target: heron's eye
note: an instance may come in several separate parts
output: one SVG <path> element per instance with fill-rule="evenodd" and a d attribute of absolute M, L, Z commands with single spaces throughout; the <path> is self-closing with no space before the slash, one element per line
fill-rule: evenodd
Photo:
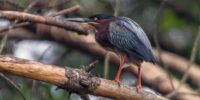
<path fill-rule="evenodd" d="M 97 21 L 99 19 L 96 17 L 95 16 L 94 21 Z"/>

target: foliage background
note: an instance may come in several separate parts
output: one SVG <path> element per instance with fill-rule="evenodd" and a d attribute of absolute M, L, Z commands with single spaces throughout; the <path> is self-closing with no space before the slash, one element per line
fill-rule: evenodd
<path fill-rule="evenodd" d="M 189 59 L 191 52 L 192 45 L 196 36 L 198 32 L 198 26 L 200 22 L 200 0 L 166 0 L 165 6 L 161 6 L 162 0 L 69 0 L 39 0 L 40 4 L 33 7 L 30 11 L 32 13 L 37 13 L 43 15 L 49 13 L 73 6 L 75 4 L 80 4 L 81 8 L 79 12 L 74 12 L 60 16 L 61 18 L 76 17 L 87 17 L 96 14 L 100 13 L 113 14 L 116 10 L 116 1 L 118 2 L 119 9 L 117 12 L 119 16 L 125 16 L 129 17 L 133 19 L 141 25 L 149 37 L 151 41 L 153 46 L 155 46 L 153 35 L 155 33 L 157 34 L 160 45 L 163 50 L 170 51 Z M 94 61 L 94 58 L 89 55 L 72 48 L 70 48 L 66 45 L 58 43 L 54 41 L 36 40 L 9 39 L 7 42 L 2 54 L 7 55 L 13 55 L 17 57 L 40 61 L 41 62 L 63 66 L 71 66 L 80 68 L 82 66 Z M 62 90 L 56 90 L 56 87 L 45 83 L 22 78 L 8 75 L 7 76 L 19 86 L 22 92 L 27 100 L 66 100 L 66 98 L 72 98 L 69 100 L 76 100 L 80 97 L 74 94 L 69 97 L 69 93 Z M 0 77 L 0 100 L 22 100 L 22 97 L 18 91 L 2 77 Z M 18 11 L 22 11 L 29 4 L 35 0 L 0 0 L 0 8 L 9 7 L 13 10 Z M 123 82 L 130 84 L 135 84 L 135 76 L 125 73 L 124 73 L 122 77 Z M 96 75 L 103 76 L 104 69 L 100 66 L 104 66 L 104 61 L 101 61 L 98 65 L 93 72 Z M 117 70 L 117 67 L 113 67 L 109 71 L 109 79 L 114 79 L 114 76 Z M 7 20 L 0 19 L 0 27 L 4 27 L 12 23 Z M 196 63 L 200 64 L 200 45 L 198 45 L 198 49 L 196 59 Z M 182 74 L 175 72 L 171 69 L 169 70 L 179 79 Z M 31 27 L 29 31 L 36 32 L 35 28 Z M 198 88 L 190 82 L 194 89 Z M 110 66 L 119 66 L 111 64 Z M 54 6 L 54 5 L 62 4 L 58 6 Z"/>

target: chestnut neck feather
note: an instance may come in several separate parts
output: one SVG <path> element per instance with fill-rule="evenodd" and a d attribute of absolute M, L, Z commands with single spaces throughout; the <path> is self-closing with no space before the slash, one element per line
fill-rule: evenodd
<path fill-rule="evenodd" d="M 95 25 L 94 27 L 95 27 L 97 31 L 95 35 L 95 38 L 98 43 L 104 47 L 109 47 L 109 48 L 114 46 L 109 42 L 108 38 L 109 32 L 109 26 L 110 22 L 114 19 L 103 19 L 105 20 L 100 20 L 96 22 L 100 24 Z"/>

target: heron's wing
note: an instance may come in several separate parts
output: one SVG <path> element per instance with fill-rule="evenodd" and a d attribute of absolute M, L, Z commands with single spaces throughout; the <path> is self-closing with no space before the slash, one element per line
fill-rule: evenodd
<path fill-rule="evenodd" d="M 141 43 L 142 41 L 144 45 L 150 49 L 152 49 L 150 42 L 146 34 L 138 23 L 131 19 L 126 17 L 119 17 L 119 20 L 124 21 L 121 23 L 125 24 L 123 25 L 127 27 L 127 30 L 128 28 L 131 32 L 132 30 L 132 33 L 136 33 L 135 34 L 140 41 L 141 39 Z"/>
<path fill-rule="evenodd" d="M 133 22 L 131 19 L 124 17 L 120 17 L 119 20 L 114 20 L 114 21 L 110 23 L 109 28 L 109 41 L 120 50 L 125 52 L 131 55 L 133 55 L 142 59 L 146 61 L 153 62 L 155 62 L 155 59 L 152 53 L 152 51 L 150 43 L 146 35 L 139 25 L 138 24 L 134 24 L 137 22 Z"/>

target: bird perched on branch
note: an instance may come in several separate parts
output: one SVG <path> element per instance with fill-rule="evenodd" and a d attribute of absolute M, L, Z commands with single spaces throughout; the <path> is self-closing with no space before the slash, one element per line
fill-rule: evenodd
<path fill-rule="evenodd" d="M 95 38 L 98 43 L 102 46 L 116 51 L 120 56 L 120 66 L 114 81 L 120 84 L 120 80 L 119 80 L 123 65 L 125 64 L 127 58 L 138 66 L 138 76 L 137 85 L 136 87 L 138 92 L 142 87 L 141 82 L 141 65 L 143 61 L 154 63 L 156 62 L 156 60 L 152 52 L 152 48 L 148 38 L 143 30 L 136 22 L 129 18 L 125 17 L 117 17 L 109 15 L 102 14 L 98 14 L 88 18 L 87 22 L 91 25 L 95 27 L 96 31 L 95 34 Z"/>

